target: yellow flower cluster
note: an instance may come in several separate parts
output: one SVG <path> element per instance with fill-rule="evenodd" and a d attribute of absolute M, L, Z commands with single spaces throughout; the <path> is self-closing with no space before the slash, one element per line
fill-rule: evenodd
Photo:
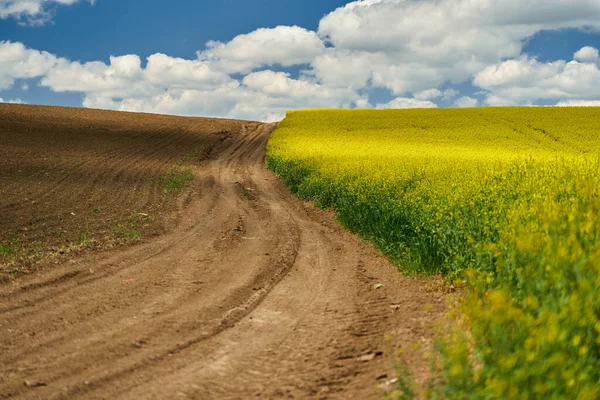
<path fill-rule="evenodd" d="M 302 198 L 315 200 L 319 206 L 335 209 L 342 224 L 366 237 L 408 273 L 442 274 L 468 282 L 459 306 L 464 322 L 440 339 L 441 371 L 430 396 L 445 398 L 600 398 L 600 122 L 600 108 L 537 108 L 529 107 L 426 110 L 311 110 L 290 112 L 269 141 L 267 162 Z"/>

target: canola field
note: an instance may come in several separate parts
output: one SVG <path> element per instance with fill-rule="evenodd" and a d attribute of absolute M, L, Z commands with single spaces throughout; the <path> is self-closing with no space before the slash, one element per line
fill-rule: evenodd
<path fill-rule="evenodd" d="M 439 338 L 438 379 L 427 394 L 434 398 L 565 398 L 600 399 L 600 108 L 543 108 L 523 107 L 419 110 L 311 110 L 290 112 L 268 142 L 267 161 L 269 168 L 285 179 L 300 198 L 313 200 L 321 207 L 334 209 L 343 225 L 369 240 L 408 274 L 442 274 L 465 287 L 456 306 L 456 324 Z"/>

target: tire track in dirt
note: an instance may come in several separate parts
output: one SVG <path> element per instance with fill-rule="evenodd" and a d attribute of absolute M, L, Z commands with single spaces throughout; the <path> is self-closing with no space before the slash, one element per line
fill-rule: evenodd
<path fill-rule="evenodd" d="M 429 324 L 443 309 L 440 295 L 423 290 L 420 282 L 400 277 L 394 267 L 351 234 L 341 229 L 327 212 L 316 210 L 291 196 L 281 182 L 264 168 L 264 147 L 274 125 L 248 123 L 241 132 L 220 143 L 215 156 L 196 168 L 200 195 L 186 207 L 174 231 L 141 245 L 127 249 L 75 259 L 53 269 L 0 287 L 0 398 L 182 398 L 214 399 L 250 397 L 378 398 L 374 386 L 392 377 L 384 333 L 394 333 L 400 345 L 431 339 Z M 418 376 L 426 376 L 427 365 L 415 359 L 412 366 Z M 433 311 L 426 312 L 423 305 L 433 303 Z M 384 284 L 383 289 L 374 289 L 376 283 Z"/>

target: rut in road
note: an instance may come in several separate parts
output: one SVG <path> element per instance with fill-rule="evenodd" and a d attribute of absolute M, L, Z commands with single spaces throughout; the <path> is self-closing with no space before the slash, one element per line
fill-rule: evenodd
<path fill-rule="evenodd" d="M 220 399 L 249 397 L 266 398 L 379 398 L 375 387 L 393 376 L 384 334 L 391 333 L 395 344 L 430 343 L 431 331 L 428 324 L 443 312 L 443 294 L 424 290 L 421 282 L 401 277 L 394 267 L 356 237 L 338 226 L 329 212 L 316 210 L 293 197 L 284 185 L 264 167 L 265 145 L 274 124 L 248 123 L 240 135 L 233 135 L 215 150 L 217 155 L 197 169 L 196 175 L 201 184 L 201 198 L 188 206 L 178 228 L 163 236 L 132 248 L 76 259 L 50 270 L 0 286 L 0 398 L 144 398 L 153 399 L 176 398 Z M 408 361 L 419 383 L 427 377 L 427 364 L 416 357 Z M 426 311 L 424 305 L 433 304 L 433 310 Z"/>

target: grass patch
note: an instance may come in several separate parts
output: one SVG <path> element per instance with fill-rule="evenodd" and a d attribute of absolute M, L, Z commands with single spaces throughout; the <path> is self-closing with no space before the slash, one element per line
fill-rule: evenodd
<path fill-rule="evenodd" d="M 12 259 L 18 256 L 23 247 L 19 238 L 14 238 L 11 240 L 6 240 L 0 243 L 0 257 L 7 259 Z"/>
<path fill-rule="evenodd" d="M 172 166 L 168 168 L 161 178 L 159 182 L 166 194 L 176 194 L 180 193 L 194 181 L 194 174 L 190 165 L 196 163 L 201 160 L 205 150 L 203 149 L 198 149 L 184 155 L 176 160 Z"/>
<path fill-rule="evenodd" d="M 189 167 L 178 166 L 176 165 L 168 169 L 165 173 L 160 180 L 160 184 L 163 188 L 164 192 L 168 194 L 172 194 L 181 193 L 183 189 L 189 186 L 194 178 L 193 170 Z"/>
<path fill-rule="evenodd" d="M 10 254 L 12 250 L 12 246 L 9 244 L 4 243 L 0 243 L 0 256 Z"/>
<path fill-rule="evenodd" d="M 198 149 L 186 154 L 180 158 L 174 163 L 177 165 L 182 165 L 186 164 L 195 163 L 201 160 L 205 151 L 204 149 Z"/>
<path fill-rule="evenodd" d="M 80 233 L 78 241 L 79 246 L 80 246 L 84 247 L 89 245 L 90 241 L 90 236 L 89 232 L 84 232 Z"/>

